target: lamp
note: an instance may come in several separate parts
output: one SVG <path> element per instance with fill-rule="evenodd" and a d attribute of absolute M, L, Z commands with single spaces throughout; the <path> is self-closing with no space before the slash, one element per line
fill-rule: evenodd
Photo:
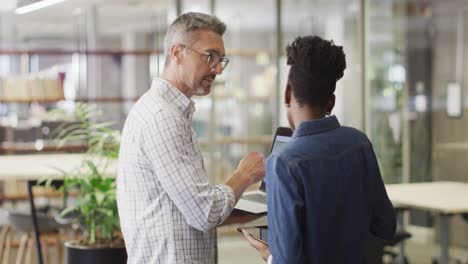
<path fill-rule="evenodd" d="M 24 14 L 41 9 L 46 7 L 66 1 L 67 0 L 20 0 L 15 11 L 16 14 L 20 15 Z"/>

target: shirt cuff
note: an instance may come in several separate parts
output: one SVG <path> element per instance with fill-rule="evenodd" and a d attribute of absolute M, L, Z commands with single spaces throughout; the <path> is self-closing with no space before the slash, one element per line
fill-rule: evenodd
<path fill-rule="evenodd" d="M 227 185 L 222 184 L 220 185 L 216 185 L 216 187 L 220 189 L 224 195 L 225 197 L 226 204 L 221 213 L 221 223 L 225 221 L 229 216 L 233 210 L 235 205 L 235 195 L 233 190 Z"/>
<path fill-rule="evenodd" d="M 273 258 L 271 254 L 270 254 L 267 259 L 267 264 L 272 264 L 272 262 Z"/>

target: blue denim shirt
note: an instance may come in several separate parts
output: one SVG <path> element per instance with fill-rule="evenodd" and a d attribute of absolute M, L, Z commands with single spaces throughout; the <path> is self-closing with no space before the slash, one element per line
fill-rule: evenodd
<path fill-rule="evenodd" d="M 292 140 L 277 154 L 270 156 L 267 162 L 266 182 L 268 211 L 268 242 L 274 263 L 319 263 L 365 263 L 365 252 L 366 240 L 369 232 L 378 237 L 389 240 L 394 236 L 396 225 L 395 213 L 387 195 L 372 146 L 366 135 L 355 129 L 341 126 L 335 116 L 302 123 L 294 132 Z"/>

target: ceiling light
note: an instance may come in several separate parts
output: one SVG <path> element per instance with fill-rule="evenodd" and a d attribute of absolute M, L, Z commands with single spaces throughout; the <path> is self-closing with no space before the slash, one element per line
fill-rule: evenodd
<path fill-rule="evenodd" d="M 52 5 L 66 1 L 67 0 L 42 0 L 30 4 L 19 7 L 15 10 L 15 13 L 19 15 L 25 14 L 30 12 L 38 10 Z"/>

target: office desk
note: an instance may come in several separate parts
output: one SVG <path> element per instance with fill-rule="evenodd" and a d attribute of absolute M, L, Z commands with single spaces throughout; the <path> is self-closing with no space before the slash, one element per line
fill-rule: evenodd
<path fill-rule="evenodd" d="M 396 208 L 406 208 L 427 210 L 438 214 L 440 219 L 441 254 L 440 259 L 440 263 L 447 264 L 449 261 L 449 219 L 452 215 L 457 214 L 468 213 L 468 183 L 454 182 L 430 182 L 426 183 L 391 184 L 386 185 L 387 192 L 390 199 Z M 401 256 L 404 252 L 403 245 L 400 249 Z M 402 224 L 401 219 L 399 224 Z M 402 219 L 401 215 L 399 218 Z"/>
<path fill-rule="evenodd" d="M 37 180 L 45 177 L 57 179 L 63 178 L 62 173 L 57 168 L 64 171 L 71 171 L 81 165 L 82 161 L 85 156 L 84 154 L 32 154 L 30 155 L 0 155 L 0 180 Z M 115 178 L 117 167 L 117 162 L 112 162 L 105 172 L 105 176 L 114 176 Z"/>

